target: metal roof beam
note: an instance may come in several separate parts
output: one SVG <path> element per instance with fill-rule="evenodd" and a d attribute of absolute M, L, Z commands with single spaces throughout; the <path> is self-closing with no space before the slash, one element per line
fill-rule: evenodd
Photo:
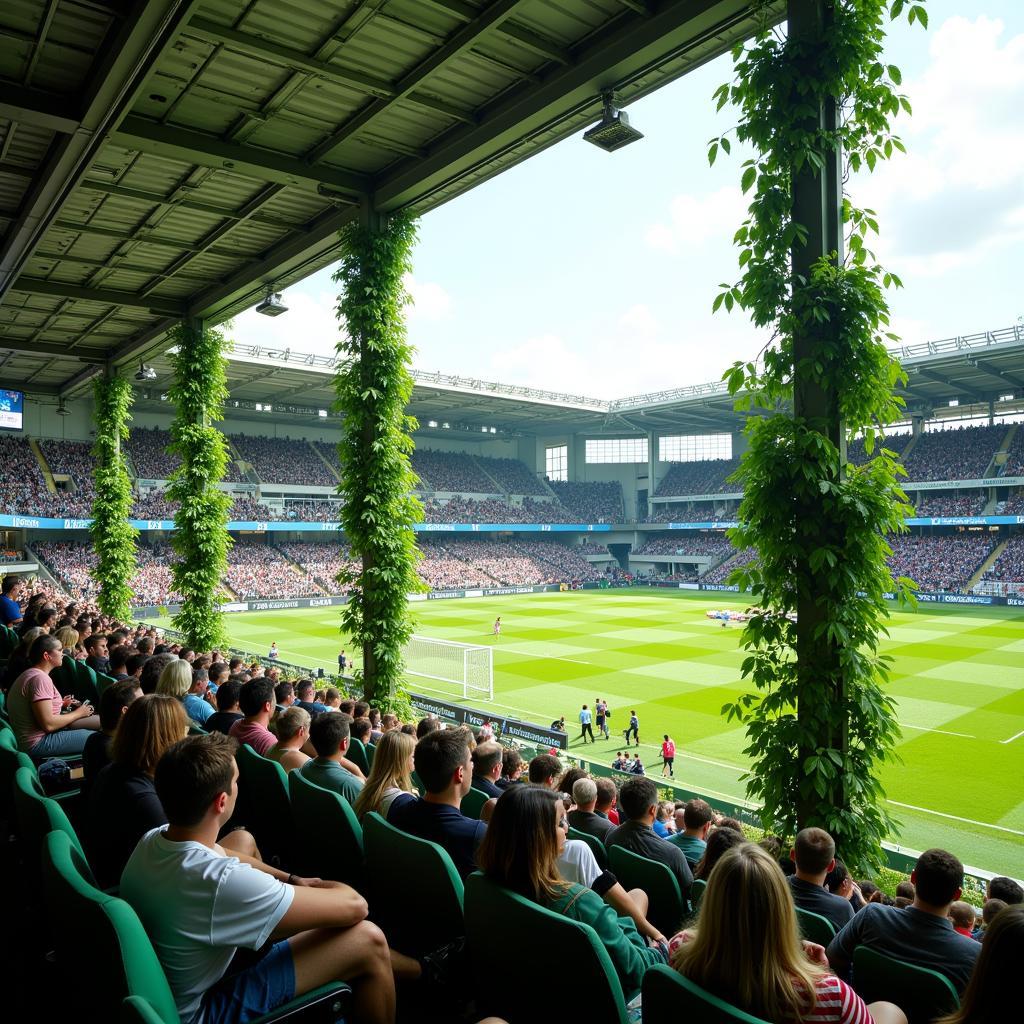
<path fill-rule="evenodd" d="M 555 43 L 516 23 L 510 21 L 497 26 L 495 31 L 543 57 L 561 64 L 571 63 L 571 57 L 567 51 Z M 471 22 L 480 14 L 480 10 L 461 0 L 421 0 L 429 5 L 465 22 Z"/>
<path fill-rule="evenodd" d="M 11 341 L 0 335 L 0 351 L 4 351 L 34 355 L 49 355 L 74 360 L 81 363 L 92 364 L 102 364 L 106 361 L 103 355 L 96 353 L 84 353 L 75 351 L 64 346 L 33 341 L 19 342 Z"/>
<path fill-rule="evenodd" d="M 18 278 L 12 290 L 29 294 L 66 298 L 132 308 L 142 308 L 162 316 L 183 316 L 185 312 L 184 304 L 172 300 L 155 297 L 145 297 L 132 292 L 84 287 L 58 281 L 30 278 L 22 276 Z"/>
<path fill-rule="evenodd" d="M 987 361 L 978 359 L 973 361 L 975 366 L 984 372 L 1001 380 L 1016 389 L 1020 389 L 1024 388 L 1024 380 L 1009 374 L 1000 369 Z M 972 362 L 969 358 L 968 363 Z"/>
<path fill-rule="evenodd" d="M 454 33 L 450 40 L 438 49 L 398 81 L 395 94 L 389 98 L 373 100 L 360 111 L 351 117 L 326 139 L 305 155 L 311 163 L 321 160 L 339 145 L 373 122 L 416 89 L 420 84 L 447 64 L 472 48 L 483 35 L 495 29 L 511 16 L 526 0 L 495 0 L 470 22 Z"/>
<path fill-rule="evenodd" d="M 354 203 L 369 191 L 372 182 L 366 175 L 321 166 L 313 167 L 301 159 L 270 150 L 242 145 L 175 125 L 167 125 L 132 115 L 125 118 L 113 139 L 114 143 L 135 151 L 157 155 L 212 169 L 229 169 L 238 174 L 269 183 L 294 186 L 317 192 L 321 186 L 351 196 Z"/>
<path fill-rule="evenodd" d="M 961 383 L 955 383 L 947 377 L 927 367 L 919 366 L 914 369 L 918 375 L 946 386 L 955 394 L 962 394 L 974 397 L 980 401 L 988 401 L 987 395 Z"/>
<path fill-rule="evenodd" d="M 80 128 L 81 120 L 76 116 L 75 103 L 69 97 L 42 91 L 7 81 L 0 81 L 0 116 L 22 124 L 31 125 L 61 134 L 72 134 Z"/>
<path fill-rule="evenodd" d="M 7 160 L 0 160 L 0 173 L 22 178 L 31 179 L 35 176 L 36 172 L 34 169 L 17 164 Z"/>
<path fill-rule="evenodd" d="M 193 242 L 169 238 L 152 233 L 145 229 L 140 229 L 130 233 L 116 229 L 106 228 L 88 223 L 79 223 L 57 220 L 54 225 L 55 228 L 76 233 L 94 234 L 115 240 L 172 248 L 177 251 L 193 252 Z M 215 254 L 238 258 L 237 250 L 229 249 L 210 249 L 209 251 Z"/>
<path fill-rule="evenodd" d="M 56 218 L 88 166 L 105 143 L 108 132 L 131 106 L 160 56 L 175 43 L 182 22 L 199 0 L 135 0 L 128 13 L 109 35 L 109 43 L 97 54 L 90 78 L 79 91 L 82 98 L 78 108 L 79 130 L 59 138 L 51 148 L 45 164 L 35 173 L 32 186 L 25 197 L 18 217 L 0 243 L 0 304 L 37 245 Z"/>

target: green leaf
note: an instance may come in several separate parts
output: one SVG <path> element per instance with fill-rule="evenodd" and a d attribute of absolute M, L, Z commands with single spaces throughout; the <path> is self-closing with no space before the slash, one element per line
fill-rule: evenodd
<path fill-rule="evenodd" d="M 757 170 L 753 167 L 748 167 L 743 173 L 741 181 L 741 190 L 745 195 L 753 185 L 757 176 Z"/>

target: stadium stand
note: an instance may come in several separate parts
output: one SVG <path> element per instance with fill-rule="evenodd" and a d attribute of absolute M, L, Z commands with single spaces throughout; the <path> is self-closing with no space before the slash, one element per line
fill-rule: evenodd
<path fill-rule="evenodd" d="M 904 462 L 909 481 L 932 481 L 982 478 L 1009 428 L 999 425 L 987 425 L 938 430 L 926 430 L 920 436 Z"/>
<path fill-rule="evenodd" d="M 1004 549 L 985 573 L 985 579 L 989 579 L 1004 582 L 1020 583 L 1024 581 L 1024 535 L 1018 534 L 1011 538 Z"/>
<path fill-rule="evenodd" d="M 676 533 L 650 535 L 633 555 L 684 555 L 718 557 L 724 557 L 734 550 L 729 540 L 724 533 L 695 533 L 689 536 L 687 531 L 680 531 Z"/>
<path fill-rule="evenodd" d="M 297 598 L 323 595 L 325 591 L 309 571 L 301 571 L 280 552 L 270 544 L 258 541 L 237 540 L 229 552 L 225 583 L 240 599 Z"/>
<path fill-rule="evenodd" d="M 480 463 L 489 475 L 499 486 L 502 492 L 507 494 L 540 496 L 548 493 L 542 481 L 520 460 L 507 458 L 478 457 Z"/>
<path fill-rule="evenodd" d="M 97 557 L 87 542 L 38 542 L 33 549 L 45 565 L 71 595 L 88 598 L 96 596 L 96 586 L 89 572 L 97 565 Z M 157 605 L 180 602 L 180 596 L 172 590 L 170 565 L 174 557 L 170 545 L 153 545 L 137 544 L 138 567 L 129 584 L 138 605 Z"/>
<path fill-rule="evenodd" d="M 987 498 L 982 494 L 948 495 L 929 493 L 925 492 L 921 494 L 915 504 L 916 514 L 923 517 L 930 516 L 957 517 L 978 515 L 982 513 L 987 503 Z"/>
<path fill-rule="evenodd" d="M 263 482 L 280 484 L 335 487 L 338 479 L 307 441 L 236 434 L 230 436 L 230 441 L 243 461 L 249 463 Z"/>
<path fill-rule="evenodd" d="M 912 437 L 911 432 L 889 433 L 882 441 L 876 440 L 872 455 L 876 455 L 880 447 L 885 447 L 901 455 Z M 849 462 L 855 465 L 863 465 L 868 459 L 863 438 L 856 438 L 848 443 L 847 450 L 847 457 Z"/>
<path fill-rule="evenodd" d="M 552 482 L 550 486 L 561 504 L 574 518 L 569 521 L 588 523 L 620 522 L 624 517 L 622 488 L 619 482 L 579 482 L 561 481 Z"/>
<path fill-rule="evenodd" d="M 172 439 L 169 431 L 157 428 L 134 428 L 130 430 L 127 451 L 137 478 L 144 480 L 168 480 L 181 461 L 167 451 Z M 229 460 L 224 477 L 225 482 L 241 483 L 243 479 L 234 461 L 233 456 L 229 456 Z"/>
<path fill-rule="evenodd" d="M 307 575 L 311 576 L 322 589 L 331 594 L 347 592 L 349 588 L 340 586 L 335 579 L 344 566 L 358 570 L 358 564 L 351 561 L 348 546 L 335 543 L 311 542 L 309 543 L 292 543 L 279 545 L 281 552 L 292 562 L 298 565 Z"/>
<path fill-rule="evenodd" d="M 677 495 L 708 494 L 739 490 L 739 485 L 727 482 L 727 478 L 735 471 L 739 464 L 739 459 L 715 460 L 671 463 L 669 469 L 656 489 L 655 497 L 668 497 Z"/>
<path fill-rule="evenodd" d="M 421 481 L 421 487 L 425 490 L 469 494 L 499 494 L 501 490 L 497 483 L 486 476 L 472 456 L 466 453 L 449 452 L 417 447 L 412 454 L 412 468 Z"/>
<path fill-rule="evenodd" d="M 969 580 L 992 550 L 996 541 L 987 533 L 964 533 L 945 535 L 904 534 L 888 539 L 893 552 L 889 559 L 890 568 L 894 576 L 903 576 L 913 578 L 920 589 L 956 592 L 963 590 Z"/>
<path fill-rule="evenodd" d="M 752 549 L 743 549 L 701 577 L 701 582 L 712 584 L 723 584 L 733 570 L 748 564 L 756 558 L 756 552 Z"/>

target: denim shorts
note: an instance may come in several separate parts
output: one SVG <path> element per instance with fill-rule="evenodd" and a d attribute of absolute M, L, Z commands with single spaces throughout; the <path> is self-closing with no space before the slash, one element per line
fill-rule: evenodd
<path fill-rule="evenodd" d="M 226 975 L 204 995 L 202 1002 L 202 1024 L 242 1024 L 265 1014 L 295 997 L 295 971 L 290 945 L 286 939 L 273 945 L 267 955 L 254 965 L 236 974 Z"/>

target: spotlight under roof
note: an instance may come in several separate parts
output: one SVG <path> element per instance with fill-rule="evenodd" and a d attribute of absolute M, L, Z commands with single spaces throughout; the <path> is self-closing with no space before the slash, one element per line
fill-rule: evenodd
<path fill-rule="evenodd" d="M 607 152 L 613 152 L 644 137 L 642 133 L 630 125 L 628 115 L 617 108 L 614 93 L 604 91 L 602 98 L 604 105 L 603 117 L 599 123 L 585 132 L 583 138 Z"/>

